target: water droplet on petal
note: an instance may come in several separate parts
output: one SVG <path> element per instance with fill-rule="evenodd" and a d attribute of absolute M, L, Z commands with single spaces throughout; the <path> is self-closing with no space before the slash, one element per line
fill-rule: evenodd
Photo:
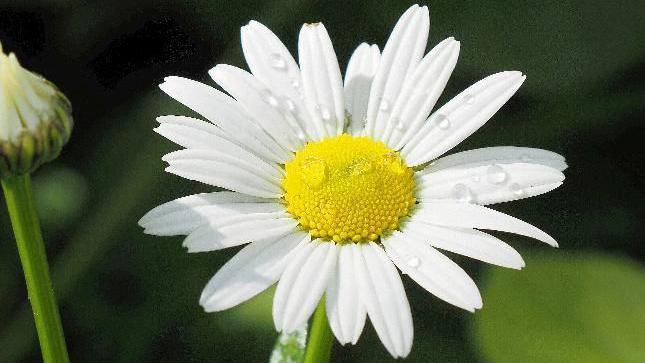
<path fill-rule="evenodd" d="M 325 162 L 320 159 L 311 157 L 302 161 L 300 165 L 302 172 L 301 177 L 304 182 L 312 188 L 316 189 L 321 187 L 327 178 L 327 168 Z"/>
<path fill-rule="evenodd" d="M 268 104 L 274 107 L 277 107 L 279 103 L 278 101 L 271 91 L 267 89 L 265 89 L 261 92 L 264 99 Z"/>
<path fill-rule="evenodd" d="M 318 104 L 317 106 L 316 104 L 316 108 L 320 113 L 321 118 L 325 121 L 330 121 L 331 119 L 331 115 L 330 111 L 326 106 Z"/>
<path fill-rule="evenodd" d="M 418 257 L 414 256 L 411 256 L 407 261 L 407 265 L 413 268 L 417 268 L 420 266 L 421 262 L 421 261 Z"/>
<path fill-rule="evenodd" d="M 389 110 L 390 106 L 389 102 L 387 99 L 383 98 L 382 100 L 381 98 L 381 102 L 379 106 L 379 110 L 385 112 Z"/>
<path fill-rule="evenodd" d="M 279 54 L 275 53 L 270 56 L 270 62 L 271 66 L 275 69 L 281 70 L 285 70 L 286 68 L 286 62 L 283 57 Z"/>
<path fill-rule="evenodd" d="M 473 177 L 472 175 L 472 180 L 477 183 L 479 183 L 481 181 L 481 177 L 478 175 L 474 175 Z"/>
<path fill-rule="evenodd" d="M 519 197 L 523 196 L 526 193 L 518 183 L 514 183 L 508 186 L 511 192 L 515 195 Z"/>
<path fill-rule="evenodd" d="M 396 130 L 401 131 L 403 131 L 405 128 L 405 126 L 401 119 L 396 119 L 395 122 L 395 126 Z"/>
<path fill-rule="evenodd" d="M 501 166 L 497 165 L 491 165 L 487 170 L 487 178 L 490 183 L 495 184 L 500 184 L 504 183 L 507 179 L 508 175 L 507 174 Z"/>
<path fill-rule="evenodd" d="M 440 129 L 445 130 L 449 129 L 451 125 L 451 123 L 448 117 L 444 115 L 440 114 L 436 116 L 435 121 L 435 122 Z"/>
<path fill-rule="evenodd" d="M 287 110 L 292 111 L 296 110 L 295 109 L 295 105 L 293 101 L 290 98 L 286 98 L 284 101 L 285 107 L 286 105 Z"/>
<path fill-rule="evenodd" d="M 470 202 L 474 199 L 474 195 L 470 188 L 464 184 L 460 183 L 459 183 L 454 186 L 453 191 L 453 196 L 457 201 L 462 202 Z"/>
<path fill-rule="evenodd" d="M 465 104 L 467 105 L 471 105 L 474 104 L 475 100 L 475 97 L 471 94 L 466 94 L 463 99 Z"/>

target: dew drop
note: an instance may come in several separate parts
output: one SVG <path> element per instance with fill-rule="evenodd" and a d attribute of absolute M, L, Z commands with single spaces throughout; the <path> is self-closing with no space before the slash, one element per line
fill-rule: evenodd
<path fill-rule="evenodd" d="M 474 197 L 473 193 L 469 187 L 462 183 L 459 183 L 454 186 L 453 191 L 453 195 L 456 200 L 460 202 L 468 202 L 473 201 Z"/>
<path fill-rule="evenodd" d="M 467 105 L 471 105 L 474 104 L 475 100 L 475 97 L 471 94 L 466 94 L 463 99 L 465 104 Z"/>
<path fill-rule="evenodd" d="M 262 92 L 264 100 L 270 105 L 274 107 L 276 107 L 280 104 L 275 96 L 274 97 L 271 91 L 267 89 L 266 89 L 262 91 Z"/>
<path fill-rule="evenodd" d="M 440 129 L 445 130 L 449 129 L 451 125 L 449 118 L 447 116 L 440 114 L 435 118 L 435 121 L 437 125 Z"/>
<path fill-rule="evenodd" d="M 316 109 L 320 112 L 321 118 L 326 121 L 330 121 L 331 119 L 331 115 L 330 111 L 326 106 L 318 104 L 317 106 L 316 104 Z"/>
<path fill-rule="evenodd" d="M 391 152 L 384 155 L 383 160 L 384 165 L 391 171 L 396 174 L 401 175 L 406 171 L 406 167 L 404 166 L 403 162 L 400 157 L 396 152 Z"/>
<path fill-rule="evenodd" d="M 474 175 L 472 178 L 473 181 L 477 183 L 479 183 L 481 181 L 481 177 L 478 175 Z"/>
<path fill-rule="evenodd" d="M 504 183 L 507 179 L 508 175 L 507 174 L 501 166 L 497 165 L 491 165 L 487 170 L 487 178 L 490 183 L 495 184 L 500 184 Z"/>
<path fill-rule="evenodd" d="M 421 261 L 418 257 L 414 256 L 412 256 L 407 260 L 407 264 L 408 266 L 413 268 L 417 268 L 420 266 L 421 262 Z"/>
<path fill-rule="evenodd" d="M 382 101 L 381 102 L 379 106 L 379 110 L 385 112 L 386 112 L 389 110 L 390 106 L 390 104 L 388 100 L 384 98 L 380 100 Z"/>
<path fill-rule="evenodd" d="M 352 163 L 349 167 L 349 171 L 350 175 L 355 176 L 363 175 L 368 173 L 372 170 L 373 166 L 368 160 L 360 159 Z"/>
<path fill-rule="evenodd" d="M 275 53 L 270 56 L 270 62 L 271 66 L 275 69 L 281 70 L 285 70 L 286 68 L 286 62 L 282 56 L 279 54 Z"/>
<path fill-rule="evenodd" d="M 405 126 L 401 119 L 396 119 L 395 122 L 395 126 L 396 130 L 401 131 L 403 131 L 405 128 Z"/>
<path fill-rule="evenodd" d="M 293 78 L 291 81 L 292 88 L 293 87 L 297 89 L 300 87 L 300 82 L 297 80 L 299 79 Z"/>
<path fill-rule="evenodd" d="M 515 195 L 519 197 L 523 196 L 526 193 L 518 183 L 514 183 L 508 186 L 511 192 Z"/>
<path fill-rule="evenodd" d="M 292 111 L 296 110 L 295 109 L 295 105 L 293 101 L 290 98 L 286 98 L 284 101 L 285 107 L 286 105 L 287 110 Z"/>
<path fill-rule="evenodd" d="M 301 177 L 304 182 L 312 188 L 316 189 L 321 187 L 327 178 L 327 167 L 324 161 L 320 159 L 311 157 L 304 160 L 299 164 L 302 170 Z"/>

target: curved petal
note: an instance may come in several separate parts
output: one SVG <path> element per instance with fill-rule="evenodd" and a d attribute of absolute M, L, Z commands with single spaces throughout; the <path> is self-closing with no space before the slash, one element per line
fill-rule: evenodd
<path fill-rule="evenodd" d="M 494 230 L 512 233 L 529 237 L 542 241 L 552 246 L 557 247 L 557 242 L 550 236 L 538 228 L 516 218 L 483 206 L 476 205 L 468 203 L 450 202 L 432 202 L 428 203 L 420 203 L 411 220 L 415 220 L 427 223 L 443 226 L 452 227 L 485 229 Z"/>
<path fill-rule="evenodd" d="M 408 165 L 414 166 L 425 163 L 438 157 L 458 144 L 478 129 L 498 111 L 519 88 L 526 78 L 519 72 L 511 71 L 497 73 L 485 78 L 471 86 L 447 103 L 430 116 L 418 133 L 402 148 L 402 154 L 405 158 Z"/>
<path fill-rule="evenodd" d="M 153 130 L 171 141 L 185 148 L 204 149 L 211 148 L 211 143 L 214 139 L 221 138 L 226 138 L 225 133 L 219 128 L 213 124 L 194 118 L 183 116 L 161 116 L 156 119 L 161 124 Z"/>
<path fill-rule="evenodd" d="M 276 213 L 284 210 L 284 206 L 277 200 L 259 198 L 233 192 L 217 192 L 192 195 L 174 200 L 163 204 L 151 210 L 139 220 L 139 225 L 144 227 L 144 233 L 163 236 L 189 234 L 201 226 L 221 218 L 237 215 L 253 213 Z"/>
<path fill-rule="evenodd" d="M 203 252 L 212 251 L 225 248 L 232 247 L 251 242 L 259 242 L 269 240 L 273 240 L 296 231 L 297 222 L 284 212 L 277 212 L 275 213 L 254 213 L 233 215 L 218 219 L 200 227 L 188 235 L 183 242 L 183 246 L 187 248 L 189 252 Z"/>
<path fill-rule="evenodd" d="M 306 24 L 301 28 L 298 43 L 299 55 L 306 106 L 317 128 L 319 139 L 325 136 L 334 136 L 342 133 L 345 125 L 345 115 L 342 80 L 337 58 L 327 31 L 322 23 Z"/>
<path fill-rule="evenodd" d="M 164 82 L 159 87 L 170 96 L 195 111 L 226 132 L 228 136 L 251 148 L 267 159 L 279 162 L 284 162 L 290 159 L 291 154 L 266 133 L 262 128 L 246 114 L 237 101 L 214 88 L 199 82 L 180 77 L 166 77 Z"/>
<path fill-rule="evenodd" d="M 335 273 L 330 280 L 326 292 L 326 306 L 329 323 L 334 334 L 340 343 L 343 345 L 347 343 L 356 344 L 362 332 L 366 318 L 366 313 L 364 305 L 360 302 L 360 298 L 358 286 L 356 279 L 355 254 L 360 253 L 354 243 L 338 245 L 338 260 Z"/>
<path fill-rule="evenodd" d="M 292 122 L 298 125 L 298 130 L 309 132 L 311 127 L 310 122 L 310 116 L 304 104 L 304 94 L 302 88 L 302 77 L 298 65 L 288 50 L 276 35 L 264 25 L 256 21 L 252 21 L 241 29 L 241 38 L 243 51 L 249 68 L 255 77 L 265 85 L 270 85 L 271 93 L 277 98 L 270 102 L 276 104 L 286 118 L 293 118 Z M 311 140 L 313 135 L 308 135 Z"/>
<path fill-rule="evenodd" d="M 412 5 L 401 17 L 395 26 L 383 50 L 380 62 L 371 88 L 367 113 L 366 134 L 378 140 L 382 138 L 390 112 L 399 95 L 405 80 L 412 72 L 423 55 L 426 47 L 430 21 L 427 6 Z"/>
<path fill-rule="evenodd" d="M 446 39 L 433 48 L 418 64 L 413 74 L 406 80 L 396 104 L 393 109 L 383 140 L 393 149 L 399 150 L 417 133 L 435 105 L 439 97 L 443 91 L 457 62 L 461 44 L 452 37 Z"/>
<path fill-rule="evenodd" d="M 418 222 L 410 221 L 405 224 L 404 233 L 413 235 L 435 247 L 443 250 L 459 254 L 485 262 L 504 267 L 520 269 L 526 265 L 518 252 L 510 246 L 497 238 L 478 230 L 464 228 L 444 227 Z"/>
<path fill-rule="evenodd" d="M 398 272 L 382 248 L 371 241 L 369 244 L 357 244 L 357 249 L 360 253 L 355 255 L 356 274 L 359 284 L 361 302 L 365 307 L 380 340 L 393 357 L 406 357 L 409 353 L 412 345 L 413 333 L 412 317 L 406 294 Z"/>
<path fill-rule="evenodd" d="M 237 305 L 253 297 L 275 283 L 283 271 L 289 259 L 299 244 L 310 242 L 310 238 L 307 233 L 299 231 L 278 239 L 251 243 L 242 249 L 225 264 L 218 271 L 207 284 L 202 292 L 199 302 L 206 312 L 212 312 L 224 310 Z"/>
<path fill-rule="evenodd" d="M 458 265 L 423 241 L 411 234 L 397 232 L 382 241 L 388 255 L 401 271 L 409 276 L 425 289 L 441 299 L 471 312 L 482 307 L 482 302 L 480 294 L 474 282 Z"/>
<path fill-rule="evenodd" d="M 555 169 L 559 171 L 564 171 L 567 167 L 564 157 L 554 152 L 535 148 L 508 146 L 499 146 L 474 149 L 448 155 L 438 159 L 423 170 L 430 172 L 454 167 L 463 168 L 477 167 L 482 165 L 501 164 L 527 163 L 544 165 Z"/>
<path fill-rule="evenodd" d="M 371 85 L 380 60 L 380 52 L 377 45 L 370 45 L 366 43 L 361 43 L 353 53 L 349 61 L 344 79 L 345 107 L 349 115 L 349 119 L 348 132 L 353 135 L 359 135 L 363 132 Z"/>
<path fill-rule="evenodd" d="M 166 171 L 188 179 L 197 181 L 251 195 L 267 198 L 279 198 L 283 193 L 280 185 L 281 175 L 277 171 L 270 173 L 258 164 L 247 162 L 227 154 L 214 152 L 210 150 L 202 150 L 186 149 L 167 154 L 162 158 L 169 164 Z"/>
<path fill-rule="evenodd" d="M 565 178 L 563 173 L 550 167 L 538 164 L 517 163 L 507 164 L 481 164 L 473 167 L 463 166 L 449 167 L 435 171 L 431 169 L 420 176 L 421 183 L 417 186 L 420 191 L 419 199 L 423 201 L 444 200 L 452 200 L 483 205 L 504 202 L 526 198 L 547 192 L 561 185 Z"/>
<path fill-rule="evenodd" d="M 249 115 L 270 135 L 284 148 L 296 152 L 303 144 L 305 137 L 298 123 L 282 114 L 279 102 L 268 88 L 248 72 L 239 68 L 224 64 L 219 64 L 209 71 L 209 75 L 226 91 L 238 101 Z"/>
<path fill-rule="evenodd" d="M 244 146 L 239 145 L 227 139 L 216 126 L 204 122 L 200 120 L 194 120 L 193 122 L 182 124 L 174 122 L 170 123 L 163 122 L 160 126 L 154 129 L 157 132 L 170 140 L 195 151 L 189 153 L 194 156 L 198 153 L 203 154 L 223 154 L 234 158 L 241 164 L 247 165 L 249 168 L 256 169 L 262 173 L 265 178 L 281 180 L 284 171 L 274 162 L 268 162 L 249 150 Z M 179 154 L 188 154 L 183 150 L 169 154 L 162 159 L 164 160 L 171 160 Z M 204 150 L 200 153 L 196 150 Z"/>
<path fill-rule="evenodd" d="M 324 242 L 318 240 L 304 246 L 292 259 L 282 275 L 276 290 L 273 303 L 273 315 L 275 326 L 278 331 L 290 332 L 300 327 L 311 316 L 324 292 L 329 280 L 333 275 L 335 266 L 337 262 L 337 248 L 334 243 Z"/>

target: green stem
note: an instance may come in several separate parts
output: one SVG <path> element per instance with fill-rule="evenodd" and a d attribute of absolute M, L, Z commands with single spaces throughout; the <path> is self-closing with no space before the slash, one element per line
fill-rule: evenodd
<path fill-rule="evenodd" d="M 322 298 L 315 312 L 310 331 L 310 336 L 306 348 L 304 363 L 326 363 L 330 361 L 331 349 L 334 341 L 334 337 L 330 329 L 327 319 L 325 305 L 325 300 Z"/>
<path fill-rule="evenodd" d="M 33 198 L 30 176 L 27 174 L 22 176 L 13 176 L 2 180 L 2 185 L 26 281 L 29 298 L 31 304 L 44 362 L 49 363 L 69 362 L 62 326 L 52 285 L 42 236 Z"/>

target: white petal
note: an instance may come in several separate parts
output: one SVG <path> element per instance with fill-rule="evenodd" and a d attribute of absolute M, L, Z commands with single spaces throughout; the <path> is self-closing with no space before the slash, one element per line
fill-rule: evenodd
<path fill-rule="evenodd" d="M 237 101 L 214 88 L 193 80 L 180 77 L 166 77 L 164 82 L 159 87 L 169 95 L 201 115 L 225 131 L 231 139 L 238 140 L 240 144 L 255 150 L 257 154 L 269 160 L 283 162 L 290 159 L 291 154 L 277 143 L 246 114 Z"/>
<path fill-rule="evenodd" d="M 305 323 L 315 309 L 326 288 L 329 279 L 333 274 L 337 259 L 337 246 L 333 243 L 317 241 L 303 247 L 291 260 L 281 277 L 276 290 L 273 303 L 273 314 L 275 326 L 278 331 L 290 332 L 298 328 Z"/>
<path fill-rule="evenodd" d="M 474 167 L 482 165 L 499 164 L 526 163 L 541 164 L 556 169 L 563 172 L 567 167 L 564 157 L 554 152 L 546 150 L 525 147 L 505 146 L 474 149 L 448 155 L 435 161 L 424 170 L 435 171 L 455 167 L 463 168 Z"/>
<path fill-rule="evenodd" d="M 511 201 L 534 196 L 548 191 L 562 184 L 565 178 L 563 173 L 550 167 L 538 164 L 519 163 L 505 164 L 482 164 L 472 167 L 464 165 L 449 167 L 434 171 L 431 167 L 419 177 L 422 183 L 418 184 L 420 201 L 429 202 L 435 200 L 452 200 L 483 205 Z"/>
<path fill-rule="evenodd" d="M 252 21 L 241 29 L 241 37 L 244 54 L 249 68 L 255 77 L 265 85 L 270 86 L 271 90 L 276 99 L 271 102 L 277 102 L 277 106 L 286 118 L 293 118 L 293 122 L 298 125 L 298 130 L 307 131 L 312 125 L 308 125 L 310 117 L 304 105 L 301 72 L 296 62 L 288 50 L 276 35 L 264 25 L 256 21 Z"/>
<path fill-rule="evenodd" d="M 210 76 L 223 88 L 240 103 L 246 112 L 270 135 L 284 148 L 293 151 L 298 150 L 302 144 L 303 140 L 298 137 L 299 126 L 295 123 L 290 123 L 290 120 L 283 115 L 279 106 L 279 102 L 268 86 L 261 83 L 254 76 L 242 69 L 228 65 L 223 64 L 219 64 L 209 71 Z"/>
<path fill-rule="evenodd" d="M 172 122 L 166 122 L 162 119 L 161 125 L 153 130 L 173 141 L 185 147 L 200 150 L 209 150 L 203 152 L 222 154 L 235 159 L 240 164 L 248 165 L 251 169 L 257 169 L 267 178 L 281 180 L 284 171 L 274 162 L 264 160 L 254 153 L 246 149 L 246 146 L 242 146 L 231 141 L 215 126 L 199 120 L 193 119 L 189 122 L 177 123 L 178 119 L 174 118 Z M 169 154 L 163 160 L 172 160 L 177 154 L 187 154 L 183 151 Z M 191 152 L 194 157 L 197 154 Z"/>
<path fill-rule="evenodd" d="M 306 243 L 310 239 L 307 233 L 299 231 L 278 239 L 251 243 L 242 249 L 221 268 L 206 285 L 200 297 L 200 304 L 206 312 L 221 311 L 237 305 L 251 298 L 264 290 L 277 281 L 294 251 L 300 243 Z"/>
<path fill-rule="evenodd" d="M 266 167 L 271 165 L 264 165 L 239 158 L 233 155 L 206 150 L 185 149 L 167 154 L 162 158 L 169 164 L 166 171 L 188 179 L 197 181 L 243 193 L 266 198 L 278 198 L 283 194 L 280 184 L 281 176 L 278 171 L 269 171 Z"/>
<path fill-rule="evenodd" d="M 368 315 L 382 343 L 394 358 L 408 356 L 412 345 L 413 335 L 412 317 L 408 301 L 399 275 L 396 269 L 381 247 L 372 242 L 368 244 L 356 244 L 360 254 L 356 254 L 355 264 L 357 277 L 359 282 L 361 301 L 365 306 Z"/>
<path fill-rule="evenodd" d="M 419 62 L 413 74 L 406 79 L 400 95 L 392 111 L 384 137 L 384 141 L 391 147 L 397 150 L 401 149 L 419 130 L 430 113 L 444 89 L 457 62 L 460 48 L 460 43 L 452 38 L 448 38 L 437 45 Z"/>
<path fill-rule="evenodd" d="M 298 223 L 292 218 L 282 211 L 277 213 L 252 213 L 229 216 L 226 218 L 220 218 L 198 228 L 186 237 L 182 245 L 187 248 L 189 252 L 206 252 L 240 245 L 251 242 L 257 242 L 269 240 L 273 240 L 286 235 L 295 231 Z"/>
<path fill-rule="evenodd" d="M 411 234 L 437 248 L 466 256 L 486 262 L 504 267 L 519 269 L 525 266 L 523 259 L 517 251 L 507 244 L 497 238 L 478 230 L 464 228 L 444 227 L 413 221 L 409 221 L 405 224 L 404 231 L 406 235 Z"/>
<path fill-rule="evenodd" d="M 161 116 L 156 119 L 161 124 L 154 131 L 181 146 L 187 148 L 207 149 L 211 147 L 211 143 L 214 138 L 220 138 L 225 137 L 225 133 L 215 125 L 198 119 L 182 116 Z"/>
<path fill-rule="evenodd" d="M 342 79 L 336 55 L 327 31 L 322 23 L 304 24 L 299 35 L 298 48 L 306 106 L 317 130 L 319 138 L 341 134 L 344 128 L 345 118 Z"/>
<path fill-rule="evenodd" d="M 427 7 L 419 7 L 413 4 L 401 17 L 395 26 L 383 50 L 381 58 L 371 89 L 367 113 L 366 134 L 378 140 L 382 138 L 391 110 L 398 98 L 402 87 L 405 80 L 414 69 L 425 51 L 429 29 L 429 16 Z"/>
<path fill-rule="evenodd" d="M 276 200 L 255 197 L 233 192 L 223 191 L 224 192 L 204 193 L 191 195 L 176 199 L 158 206 L 148 212 L 140 219 L 139 224 L 143 226 L 155 219 L 160 218 L 172 213 L 180 212 L 197 207 L 218 204 L 234 204 L 272 202 Z"/>
<path fill-rule="evenodd" d="M 511 71 L 494 74 L 474 84 L 455 97 L 431 115 L 417 134 L 403 147 L 402 152 L 408 165 L 415 166 L 433 160 L 452 148 L 469 136 L 493 116 L 519 88 L 525 79 L 521 72 L 515 72 Z"/>
<path fill-rule="evenodd" d="M 355 254 L 360 254 L 355 243 L 338 245 L 338 260 L 335 273 L 330 280 L 326 292 L 326 304 L 328 319 L 332 330 L 339 341 L 343 345 L 347 343 L 356 344 L 365 324 L 366 316 L 365 306 L 360 302 L 358 286 L 356 279 Z"/>
<path fill-rule="evenodd" d="M 235 163 L 240 167 L 260 175 L 268 180 L 276 180 L 279 184 L 284 175 L 284 171 L 275 163 L 266 161 L 242 147 L 227 140 L 221 137 L 211 134 L 208 138 L 206 147 L 188 150 L 179 150 L 165 155 L 162 160 L 169 162 L 182 159 L 191 158 L 203 158 L 209 160 L 215 160 L 223 162 L 230 160 Z"/>
<path fill-rule="evenodd" d="M 421 286 L 428 291 L 443 300 L 461 308 L 471 311 L 482 307 L 482 302 L 480 294 L 474 282 L 458 265 L 416 236 L 411 234 L 396 232 L 393 235 L 383 240 L 387 253 L 395 264 Z"/>
<path fill-rule="evenodd" d="M 350 122 L 348 126 L 348 132 L 354 135 L 358 135 L 362 133 L 366 115 L 371 85 L 380 60 L 380 52 L 377 45 L 370 45 L 366 43 L 362 43 L 356 48 L 351 57 L 348 64 L 344 80 L 345 106 L 350 118 Z"/>
<path fill-rule="evenodd" d="M 214 192 L 194 195 L 177 199 L 159 206 L 153 209 L 140 219 L 139 224 L 145 228 L 144 232 L 148 234 L 167 236 L 174 235 L 189 234 L 199 227 L 222 218 L 243 214 L 256 213 L 276 213 L 284 210 L 283 204 L 276 200 L 253 197 L 233 192 Z"/>
<path fill-rule="evenodd" d="M 557 248 L 557 242 L 550 236 L 538 228 L 516 218 L 483 206 L 476 205 L 468 203 L 450 202 L 431 202 L 418 204 L 418 208 L 413 215 L 411 219 L 441 226 L 484 229 L 502 231 L 521 235 L 537 239 Z"/>

